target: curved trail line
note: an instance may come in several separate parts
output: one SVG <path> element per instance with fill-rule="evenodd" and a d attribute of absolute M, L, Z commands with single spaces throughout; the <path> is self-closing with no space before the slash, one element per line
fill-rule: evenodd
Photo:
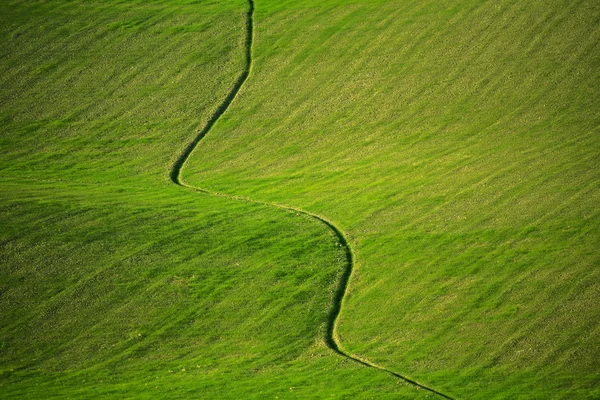
<path fill-rule="evenodd" d="M 339 244 L 344 248 L 346 259 L 346 265 L 335 293 L 332 306 L 327 319 L 327 329 L 325 340 L 328 347 L 336 353 L 359 364 L 385 372 L 414 386 L 450 400 L 455 400 L 447 395 L 407 377 L 358 356 L 348 353 L 342 348 L 337 330 L 342 304 L 344 300 L 354 268 L 354 256 L 346 234 L 332 222 L 325 217 L 291 206 L 275 203 L 261 201 L 241 196 L 237 196 L 213 191 L 188 185 L 182 178 L 182 169 L 199 143 L 227 110 L 236 97 L 249 76 L 252 65 L 252 59 L 254 1 L 248 0 L 249 5 L 246 20 L 245 59 L 245 67 L 226 97 L 210 117 L 206 124 L 183 151 L 174 163 L 170 173 L 170 178 L 173 183 L 182 187 L 210 195 L 272 207 L 291 212 L 308 216 L 323 224 L 334 233 Z"/>

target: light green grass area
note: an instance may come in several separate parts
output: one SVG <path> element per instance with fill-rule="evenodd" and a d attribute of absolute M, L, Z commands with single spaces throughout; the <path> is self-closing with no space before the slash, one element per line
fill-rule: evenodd
<path fill-rule="evenodd" d="M 600 397 L 600 252 L 600 6 L 594 1 L 538 1 L 256 0 L 252 72 L 234 102 L 193 153 L 182 174 L 192 186 L 300 208 L 328 217 L 347 233 L 357 262 L 338 324 L 343 348 L 459 399 L 591 399 Z M 0 4 L 0 397 L 5 398 L 306 398 L 438 398 L 381 372 L 336 355 L 324 344 L 327 319 L 345 262 L 344 253 L 332 231 L 307 216 L 271 207 L 186 190 L 169 182 L 172 164 L 221 103 L 244 67 L 246 0 L 203 1 L 8 1 Z"/>
<path fill-rule="evenodd" d="M 350 234 L 358 263 L 341 316 L 340 333 L 346 349 L 461 398 L 598 398 L 600 321 L 600 112 L 600 7 L 596 1 L 509 1 L 464 1 L 411 1 L 329 2 L 327 7 L 309 3 L 262 1 L 257 6 L 254 68 L 247 85 L 235 104 L 192 156 L 185 177 L 192 185 L 300 207 L 329 217 Z"/>

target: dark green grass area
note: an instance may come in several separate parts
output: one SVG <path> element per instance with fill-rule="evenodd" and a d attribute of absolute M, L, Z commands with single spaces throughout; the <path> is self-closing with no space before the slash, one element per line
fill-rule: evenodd
<path fill-rule="evenodd" d="M 394 398 L 413 391 L 388 376 L 347 361 L 328 350 L 323 339 L 331 300 L 345 259 L 342 250 L 336 250 L 336 238 L 311 219 L 261 206 L 170 188 L 161 191 L 118 187 L 43 184 L 27 187 L 5 182 L 0 212 L 2 227 L 2 271 L 0 287 L 3 322 L 0 332 L 1 359 L 0 390 L 4 397 L 44 398 L 50 395 L 90 398 L 97 396 L 135 397 L 264 398 L 286 397 L 321 398 L 335 395 Z"/>
<path fill-rule="evenodd" d="M 432 398 L 390 376 L 361 366 L 331 352 L 325 345 L 326 323 L 345 263 L 345 254 L 331 231 L 311 218 L 262 205 L 226 199 L 186 190 L 168 182 L 172 163 L 208 119 L 234 83 L 243 65 L 246 1 L 223 2 L 22 1 L 0 4 L 0 235 L 0 398 L 291 398 Z"/>
<path fill-rule="evenodd" d="M 261 2 L 257 7 L 254 69 L 239 100 L 192 156 L 186 174 L 187 183 L 212 189 L 295 206 L 330 217 L 350 235 L 358 264 L 340 320 L 340 337 L 346 349 L 461 398 L 597 398 L 600 375 L 600 234 L 600 8 L 597 1 L 489 1 L 402 1 L 328 2 L 323 7 L 315 2 Z"/>
<path fill-rule="evenodd" d="M 23 178 L 83 180 L 87 182 L 105 182 L 117 180 L 133 184 L 166 182 L 171 165 L 192 135 L 208 117 L 235 79 L 243 64 L 245 5 L 243 1 L 228 1 L 218 5 L 172 2 L 19 2 L 0 6 L 2 60 L 0 68 L 2 134 L 0 144 L 3 150 L 1 169 L 3 176 Z"/>

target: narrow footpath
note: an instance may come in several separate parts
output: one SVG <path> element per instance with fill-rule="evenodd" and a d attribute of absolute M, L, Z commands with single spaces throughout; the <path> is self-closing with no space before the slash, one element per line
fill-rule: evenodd
<path fill-rule="evenodd" d="M 322 216 L 297 208 L 285 205 L 260 201 L 241 196 L 230 195 L 192 186 L 185 183 L 182 177 L 182 170 L 193 152 L 200 142 L 210 131 L 214 125 L 228 109 L 247 80 L 250 74 L 252 66 L 252 54 L 254 23 L 254 0 L 248 0 L 249 6 L 246 18 L 245 59 L 245 66 L 229 93 L 211 116 L 205 125 L 179 156 L 173 165 L 169 176 L 172 182 L 184 188 L 211 195 L 272 207 L 305 215 L 324 225 L 334 233 L 340 246 L 344 249 L 346 257 L 346 265 L 335 293 L 332 306 L 328 316 L 325 341 L 330 349 L 340 355 L 364 366 L 380 370 L 417 387 L 449 400 L 455 399 L 432 388 L 400 374 L 378 365 L 366 359 L 353 355 L 343 350 L 337 333 L 337 329 L 343 303 L 354 268 L 354 256 L 348 240 L 346 234 L 331 221 Z"/>

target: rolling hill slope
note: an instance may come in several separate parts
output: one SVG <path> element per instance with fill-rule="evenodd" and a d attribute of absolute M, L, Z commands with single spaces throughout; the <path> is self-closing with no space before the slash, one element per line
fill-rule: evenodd
<path fill-rule="evenodd" d="M 304 209 L 331 219 L 347 233 L 357 262 L 339 318 L 338 334 L 344 349 L 459 398 L 598 398 L 599 287 L 600 121 L 599 113 L 600 9 L 593 1 L 560 2 L 472 1 L 446 2 L 381 0 L 259 1 L 254 12 L 253 66 L 242 90 L 191 155 L 180 174 L 188 184 L 211 191 Z M 329 312 L 345 266 L 344 250 L 331 230 L 305 215 L 255 203 L 184 190 L 168 181 L 174 162 L 223 101 L 243 69 L 247 3 L 241 0 L 217 2 L 61 1 L 49 2 L 10 1 L 0 6 L 0 119 L 1 270 L 0 275 L 0 392 L 4 397 L 269 398 L 433 398 L 437 396 L 334 354 L 325 341 Z"/>
<path fill-rule="evenodd" d="M 282 396 L 321 398 L 331 396 L 401 398 L 432 397 L 388 376 L 353 363 L 331 352 L 324 343 L 327 320 L 345 257 L 332 232 L 308 218 L 278 209 L 184 191 L 168 181 L 172 164 L 235 81 L 243 61 L 244 31 L 247 3 L 238 1 L 205 4 L 173 2 L 63 2 L 5 2 L 2 6 L 1 98 L 0 217 L 1 268 L 0 277 L 0 392 L 1 398 L 96 397 L 175 398 L 259 398 Z"/>
<path fill-rule="evenodd" d="M 373 1 L 352 3 L 264 2 L 257 9 L 256 63 L 244 93 L 192 156 L 185 177 L 194 186 L 300 207 L 330 217 L 349 233 L 359 264 L 339 323 L 341 338 L 350 351 L 464 398 L 594 398 L 597 394 L 599 260 L 600 148 L 599 80 L 600 76 L 600 9 L 595 2 L 428 2 Z"/>

